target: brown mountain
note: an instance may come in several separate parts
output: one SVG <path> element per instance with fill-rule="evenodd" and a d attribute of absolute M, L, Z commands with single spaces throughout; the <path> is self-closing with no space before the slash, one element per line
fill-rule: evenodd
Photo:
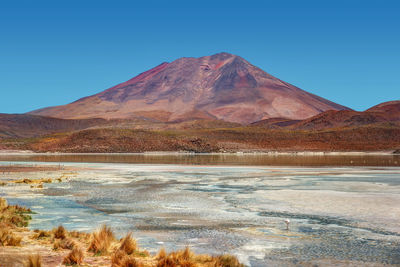
<path fill-rule="evenodd" d="M 361 112 L 350 110 L 332 110 L 326 111 L 309 118 L 302 120 L 298 120 L 278 119 L 278 118 L 259 121 L 252 124 L 253 126 L 257 126 L 265 128 L 287 128 L 301 130 L 320 130 L 336 128 L 353 127 L 368 125 L 386 124 L 386 126 L 400 126 L 400 101 L 390 101 L 375 106 L 363 112 Z"/>
<path fill-rule="evenodd" d="M 0 114 L 0 138 L 34 137 L 53 133 L 73 131 L 89 128 L 95 126 L 105 125 L 107 121 L 103 119 L 85 119 L 81 120 L 65 119 L 52 118 L 26 114 Z"/>
<path fill-rule="evenodd" d="M 252 65 L 241 57 L 225 53 L 220 53 L 215 55 L 196 58 L 181 58 L 170 63 L 164 63 L 129 80 L 95 95 L 80 99 L 68 105 L 45 108 L 31 112 L 33 114 L 68 119 L 99 118 L 111 119 L 142 118 L 165 122 L 180 121 L 191 119 L 216 119 L 245 124 L 271 118 L 280 118 L 300 120 L 313 116 L 327 110 L 347 110 L 347 108 L 302 90 L 292 85 L 280 80 Z"/>

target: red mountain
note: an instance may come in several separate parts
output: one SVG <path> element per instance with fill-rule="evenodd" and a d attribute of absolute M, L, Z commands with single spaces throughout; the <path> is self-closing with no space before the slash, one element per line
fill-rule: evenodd
<path fill-rule="evenodd" d="M 80 99 L 68 105 L 45 108 L 31 112 L 33 114 L 67 119 L 98 118 L 110 119 L 115 118 L 144 118 L 162 121 L 175 121 L 199 118 L 212 119 L 217 119 L 245 124 L 270 118 L 305 119 L 327 110 L 347 110 L 347 108 L 302 90 L 292 85 L 280 80 L 252 65 L 241 57 L 225 53 L 220 53 L 215 55 L 197 58 L 181 58 L 170 63 L 164 63 L 129 80 L 95 95 Z"/>
<path fill-rule="evenodd" d="M 356 127 L 366 125 L 376 125 L 384 123 L 388 126 L 400 126 L 400 101 L 391 101 L 389 102 L 385 102 L 368 109 L 364 112 L 360 112 L 351 110 L 332 110 L 326 111 L 301 121 L 296 120 L 278 119 L 268 119 L 253 123 L 252 125 L 265 128 L 285 128 L 307 130 L 320 130 L 336 128 L 351 127 Z"/>

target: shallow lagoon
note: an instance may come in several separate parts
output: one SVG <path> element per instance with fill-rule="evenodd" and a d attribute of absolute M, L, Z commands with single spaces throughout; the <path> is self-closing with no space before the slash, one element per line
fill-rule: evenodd
<path fill-rule="evenodd" d="M 400 168 L 393 166 L 345 166 L 307 159 L 298 155 L 298 162 L 308 162 L 307 166 L 267 166 L 272 159 L 256 157 L 249 160 L 239 156 L 211 161 L 207 165 L 207 159 L 191 155 L 185 157 L 181 155 L 172 161 L 160 155 L 151 155 L 151 165 L 130 158 L 129 163 L 104 163 L 104 157 L 113 157 L 104 154 L 102 160 L 85 157 L 87 163 L 67 162 L 76 160 L 52 157 L 50 161 L 41 155 L 40 161 L 32 163 L 32 158 L 4 158 L 0 164 L 11 164 L 10 160 L 19 160 L 18 164 L 52 164 L 59 161 L 61 166 L 70 166 L 76 168 L 67 182 L 46 184 L 45 189 L 32 189 L 26 185 L 0 187 L 0 194 L 7 197 L 10 203 L 15 203 L 31 207 L 36 212 L 30 228 L 50 229 L 62 223 L 69 229 L 91 231 L 103 223 L 110 225 L 121 235 L 132 230 L 142 246 L 155 253 L 162 245 L 169 249 L 176 249 L 190 244 L 197 253 L 219 253 L 228 252 L 236 255 L 245 263 L 252 266 L 274 266 L 313 263 L 330 264 L 341 263 L 400 264 Z M 374 156 L 373 161 L 394 163 L 398 158 L 394 156 Z M 332 161 L 353 163 L 357 160 L 344 157 Z M 291 220 L 290 229 L 286 230 L 285 219 Z M 119 154 L 110 162 L 122 162 Z M 372 162 L 372 157 L 358 160 Z M 158 164 L 153 161 L 160 161 L 173 164 Z M 51 172 L 39 175 L 56 175 Z M 317 163 L 326 167 L 316 167 Z M 40 174 L 23 174 L 23 176 Z"/>

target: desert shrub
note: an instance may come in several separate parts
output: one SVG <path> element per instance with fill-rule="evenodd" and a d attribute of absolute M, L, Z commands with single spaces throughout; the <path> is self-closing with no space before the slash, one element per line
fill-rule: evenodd
<path fill-rule="evenodd" d="M 84 251 L 82 248 L 75 246 L 72 250 L 63 260 L 63 264 L 68 265 L 73 265 L 80 264 L 83 262 L 84 256 Z"/>
<path fill-rule="evenodd" d="M 53 248 L 54 250 L 63 249 L 72 249 L 76 247 L 76 242 L 73 240 L 69 238 L 65 238 L 63 239 L 56 239 L 53 244 Z"/>
<path fill-rule="evenodd" d="M 58 239 L 62 239 L 66 238 L 66 232 L 65 228 L 61 225 L 59 226 L 55 229 L 53 229 L 54 238 Z"/>
<path fill-rule="evenodd" d="M 116 240 L 113 233 L 111 229 L 105 225 L 103 225 L 100 230 L 97 231 L 92 234 L 92 238 L 90 244 L 87 250 L 96 254 L 107 254 L 112 242 Z"/>
<path fill-rule="evenodd" d="M 41 258 L 39 254 L 35 255 L 30 255 L 26 261 L 24 265 L 24 267 L 41 267 Z"/>
<path fill-rule="evenodd" d="M 17 236 L 11 231 L 7 228 L 5 227 L 1 227 L 0 230 L 0 246 L 19 246 L 21 242 L 22 238 L 18 236 Z"/>

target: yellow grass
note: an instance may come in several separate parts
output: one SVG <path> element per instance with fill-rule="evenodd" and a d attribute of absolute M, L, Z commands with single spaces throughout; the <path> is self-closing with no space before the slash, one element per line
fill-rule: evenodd
<path fill-rule="evenodd" d="M 128 233 L 121 241 L 121 246 L 120 244 L 119 250 L 121 250 L 125 252 L 125 253 L 129 255 L 133 253 L 137 248 L 137 245 L 136 240 L 131 237 L 131 233 Z"/>
<path fill-rule="evenodd" d="M 65 228 L 61 225 L 59 226 L 58 227 L 58 228 L 53 229 L 54 238 L 58 239 L 62 239 L 66 238 L 66 232 Z"/>
<path fill-rule="evenodd" d="M 80 264 L 83 262 L 84 256 L 84 251 L 82 248 L 75 246 L 72 250 L 63 260 L 63 264 L 68 265 L 73 265 Z"/>
<path fill-rule="evenodd" d="M 132 255 L 128 255 L 122 250 L 118 250 L 112 255 L 111 262 L 112 263 L 111 266 L 114 267 L 143 267 L 143 263 Z"/>
<path fill-rule="evenodd" d="M 65 249 L 74 249 L 72 248 L 76 247 L 76 242 L 73 240 L 69 238 L 66 238 L 62 239 L 57 239 L 54 241 L 53 248 L 54 250 Z"/>
<path fill-rule="evenodd" d="M 240 263 L 236 257 L 232 255 L 223 255 L 214 257 L 209 255 L 197 255 L 192 252 L 187 246 L 184 250 L 180 250 L 175 252 L 172 252 L 167 255 L 164 248 L 161 249 L 156 257 L 157 261 L 157 267 L 244 267 L 244 265 Z"/>
<path fill-rule="evenodd" d="M 111 229 L 105 225 L 103 225 L 99 231 L 93 233 L 92 236 L 91 242 L 87 251 L 102 255 L 108 253 L 112 242 L 116 240 L 113 233 Z"/>
<path fill-rule="evenodd" d="M 18 236 L 17 236 L 9 229 L 5 226 L 3 225 L 1 226 L 0 227 L 0 246 L 20 246 L 22 238 Z"/>

